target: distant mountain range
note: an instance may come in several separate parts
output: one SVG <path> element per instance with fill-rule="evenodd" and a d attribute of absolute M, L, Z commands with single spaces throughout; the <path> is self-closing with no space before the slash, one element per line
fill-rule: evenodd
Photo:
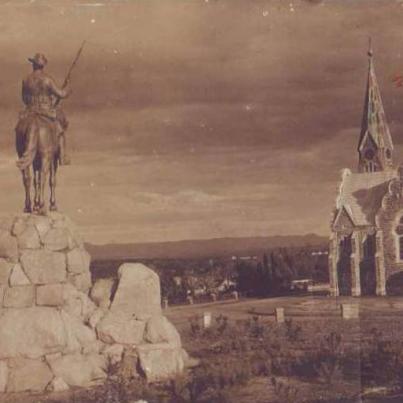
<path fill-rule="evenodd" d="M 232 238 L 222 238 L 202 240 L 190 240 L 166 242 L 119 244 L 106 244 L 102 245 L 86 244 L 87 249 L 91 255 L 93 260 L 137 259 L 184 259 L 218 257 L 245 256 L 259 256 L 269 249 L 281 247 L 295 247 L 312 246 L 320 248 L 326 247 L 328 238 L 314 234 L 305 234 L 307 235 L 256 237 Z"/>

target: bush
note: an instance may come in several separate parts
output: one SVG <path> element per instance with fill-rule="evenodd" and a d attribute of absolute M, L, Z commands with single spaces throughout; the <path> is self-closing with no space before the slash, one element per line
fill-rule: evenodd
<path fill-rule="evenodd" d="M 343 353 L 342 338 L 340 334 L 335 332 L 331 332 L 328 336 L 325 336 L 320 346 L 319 352 L 316 355 L 315 359 L 316 363 L 315 368 L 320 379 L 322 379 L 325 383 L 330 384 L 334 381 L 333 380 L 341 375 L 341 370 L 343 359 Z"/>
<path fill-rule="evenodd" d="M 370 334 L 370 338 L 362 345 L 361 352 L 361 367 L 362 377 L 365 384 L 376 385 L 383 385 L 395 383 L 399 384 L 401 379 L 399 374 L 401 374 L 403 365 L 403 343 L 399 340 L 387 340 L 381 331 L 375 328 L 372 328 Z"/>

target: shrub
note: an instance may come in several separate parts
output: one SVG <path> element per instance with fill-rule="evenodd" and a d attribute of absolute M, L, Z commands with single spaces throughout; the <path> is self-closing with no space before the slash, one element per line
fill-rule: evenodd
<path fill-rule="evenodd" d="M 403 343 L 399 340 L 387 340 L 381 331 L 373 327 L 370 332 L 370 338 L 362 345 L 361 352 L 361 368 L 364 382 L 367 384 L 383 384 L 400 383 L 400 375 L 403 365 Z"/>
<path fill-rule="evenodd" d="M 315 360 L 317 364 L 313 367 L 317 370 L 317 374 L 326 384 L 331 384 L 335 378 L 341 374 L 341 367 L 343 359 L 343 352 L 342 339 L 341 335 L 335 332 L 331 332 L 328 336 L 325 336 L 316 355 Z"/>
<path fill-rule="evenodd" d="M 298 389 L 291 385 L 287 385 L 286 383 L 279 380 L 274 377 L 271 378 L 271 383 L 274 388 L 278 403 L 297 403 L 301 401 L 300 396 Z"/>

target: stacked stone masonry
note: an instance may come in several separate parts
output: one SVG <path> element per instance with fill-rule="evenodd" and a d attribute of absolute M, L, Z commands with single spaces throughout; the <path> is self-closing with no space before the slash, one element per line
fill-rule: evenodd
<path fill-rule="evenodd" d="M 127 355 L 131 355 L 132 370 L 139 368 L 142 375 L 153 381 L 175 376 L 183 370 L 189 358 L 182 348 L 180 337 L 174 326 L 162 315 L 160 299 L 160 284 L 157 274 L 142 264 L 125 264 L 120 267 L 118 280 L 100 280 L 92 285 L 90 269 L 90 257 L 76 228 L 69 218 L 59 213 L 50 213 L 46 216 L 23 214 L 0 222 L 0 393 L 23 392 L 58 391 L 78 386 L 85 387 L 105 381 L 107 365 L 119 363 Z"/>

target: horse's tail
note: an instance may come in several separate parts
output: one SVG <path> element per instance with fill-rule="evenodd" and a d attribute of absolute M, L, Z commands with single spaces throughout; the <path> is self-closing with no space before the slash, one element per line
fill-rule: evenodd
<path fill-rule="evenodd" d="M 30 166 L 33 162 L 35 158 L 37 150 L 37 139 L 38 135 L 37 132 L 37 128 L 35 124 L 31 124 L 26 133 L 24 148 L 22 154 L 17 162 L 17 166 L 20 170 L 24 170 Z M 17 128 L 16 130 L 18 130 L 18 126 Z"/>

